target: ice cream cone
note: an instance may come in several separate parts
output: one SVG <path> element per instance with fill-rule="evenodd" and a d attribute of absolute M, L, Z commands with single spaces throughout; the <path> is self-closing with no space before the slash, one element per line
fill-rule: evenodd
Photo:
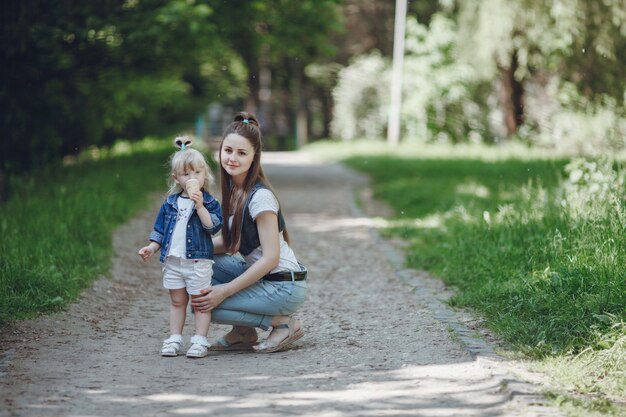
<path fill-rule="evenodd" d="M 198 180 L 191 178 L 193 179 L 189 179 L 186 183 L 186 190 L 188 195 L 191 195 L 200 190 L 200 185 Z"/>

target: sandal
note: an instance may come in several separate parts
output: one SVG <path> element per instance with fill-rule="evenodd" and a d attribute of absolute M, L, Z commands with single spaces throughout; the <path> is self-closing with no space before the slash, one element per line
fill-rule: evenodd
<path fill-rule="evenodd" d="M 284 350 L 292 345 L 296 341 L 303 337 L 304 333 L 302 329 L 295 331 L 294 330 L 295 323 L 296 319 L 291 317 L 288 324 L 280 324 L 272 327 L 275 329 L 289 329 L 289 335 L 276 345 L 275 342 L 270 342 L 266 339 L 257 345 L 256 344 L 255 351 L 259 353 L 271 353 L 280 351 Z"/>
<path fill-rule="evenodd" d="M 191 346 L 185 355 L 189 358 L 202 358 L 208 356 L 208 350 L 210 346 L 205 337 L 194 335 L 191 339 Z"/>
<path fill-rule="evenodd" d="M 161 350 L 161 356 L 168 357 L 175 357 L 179 355 L 183 345 L 182 340 L 178 337 L 174 337 L 170 336 L 169 338 L 164 341 Z"/>
<path fill-rule="evenodd" d="M 211 350 L 222 351 L 249 351 L 253 350 L 253 346 L 257 344 L 258 340 L 250 341 L 244 341 L 240 340 L 233 342 L 228 342 L 224 336 L 222 336 L 211 346 Z M 235 333 L 241 336 L 245 334 L 238 330 L 234 330 Z"/>

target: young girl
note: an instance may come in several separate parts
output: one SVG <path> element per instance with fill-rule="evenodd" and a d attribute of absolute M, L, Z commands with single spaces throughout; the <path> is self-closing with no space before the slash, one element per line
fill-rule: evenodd
<path fill-rule="evenodd" d="M 230 253 L 215 257 L 213 286 L 204 291 L 205 295 L 193 298 L 192 304 L 198 311 L 205 312 L 212 311 L 212 320 L 218 323 L 234 325 L 232 331 L 219 339 L 213 350 L 255 350 L 261 352 L 275 352 L 287 348 L 304 335 L 300 322 L 291 316 L 297 311 L 305 299 L 307 288 L 306 280 L 307 271 L 298 261 L 289 244 L 289 239 L 280 205 L 260 165 L 262 144 L 260 127 L 256 117 L 248 113 L 242 112 L 236 115 L 233 122 L 226 128 L 220 150 L 222 204 L 226 220 L 221 236 L 214 238 L 215 253 Z M 257 344 L 257 335 L 254 327 L 272 331 L 265 341 Z M 237 253 L 244 257 L 230 256 Z"/>
<path fill-rule="evenodd" d="M 190 148 L 192 140 L 188 137 L 177 137 L 175 143 L 180 149 L 171 157 L 171 173 L 168 196 L 162 205 L 155 221 L 154 228 L 149 237 L 150 243 L 139 250 L 138 254 L 145 262 L 161 248 L 160 260 L 163 264 L 163 284 L 170 294 L 170 337 L 163 342 L 161 356 L 177 356 L 183 348 L 182 336 L 189 296 L 193 299 L 199 295 L 201 290 L 211 285 L 213 258 L 213 246 L 211 235 L 217 233 L 222 224 L 221 206 L 208 192 L 212 177 L 206 161 L 201 152 Z M 186 353 L 186 357 L 197 358 L 207 356 L 209 346 L 207 337 L 211 316 L 209 311 L 195 313 L 195 334 L 190 340 L 191 345 Z"/>

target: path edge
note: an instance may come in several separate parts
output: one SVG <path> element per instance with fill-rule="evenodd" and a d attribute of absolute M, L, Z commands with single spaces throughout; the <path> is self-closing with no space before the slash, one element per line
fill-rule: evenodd
<path fill-rule="evenodd" d="M 405 256 L 402 251 L 380 236 L 372 220 L 367 228 L 371 237 L 392 267 L 396 278 L 422 301 L 428 310 L 432 313 L 434 318 L 444 324 L 467 352 L 479 365 L 488 369 L 500 365 L 507 370 L 506 376 L 500 389 L 502 393 L 510 399 L 512 407 L 525 409 L 532 417 L 567 417 L 547 396 L 546 392 L 549 388 L 536 383 L 525 381 L 514 375 L 525 371 L 518 369 L 514 372 L 507 359 L 497 353 L 495 347 L 478 334 L 477 330 L 472 329 L 463 323 L 462 316 L 466 317 L 472 313 L 466 310 L 456 311 L 444 302 L 434 287 L 425 280 L 432 280 L 442 283 L 441 279 L 435 278 L 423 271 L 419 271 L 405 267 Z M 373 219 L 356 204 L 362 196 L 360 188 L 350 185 L 348 190 L 352 216 Z M 367 195 L 372 195 L 369 184 L 369 180 L 366 180 Z M 347 169 L 354 172 L 350 167 L 343 166 Z M 365 205 L 366 201 L 361 200 Z"/>

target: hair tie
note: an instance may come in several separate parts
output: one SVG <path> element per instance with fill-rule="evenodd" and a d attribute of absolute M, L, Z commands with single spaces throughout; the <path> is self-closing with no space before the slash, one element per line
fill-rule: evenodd
<path fill-rule="evenodd" d="M 185 150 L 186 148 L 191 146 L 192 144 L 192 140 L 188 137 L 186 137 L 182 136 L 184 137 L 179 137 L 175 139 L 175 146 L 179 147 L 181 151 Z"/>
<path fill-rule="evenodd" d="M 246 124 L 249 124 L 249 120 L 247 119 L 243 119 L 242 122 Z"/>

